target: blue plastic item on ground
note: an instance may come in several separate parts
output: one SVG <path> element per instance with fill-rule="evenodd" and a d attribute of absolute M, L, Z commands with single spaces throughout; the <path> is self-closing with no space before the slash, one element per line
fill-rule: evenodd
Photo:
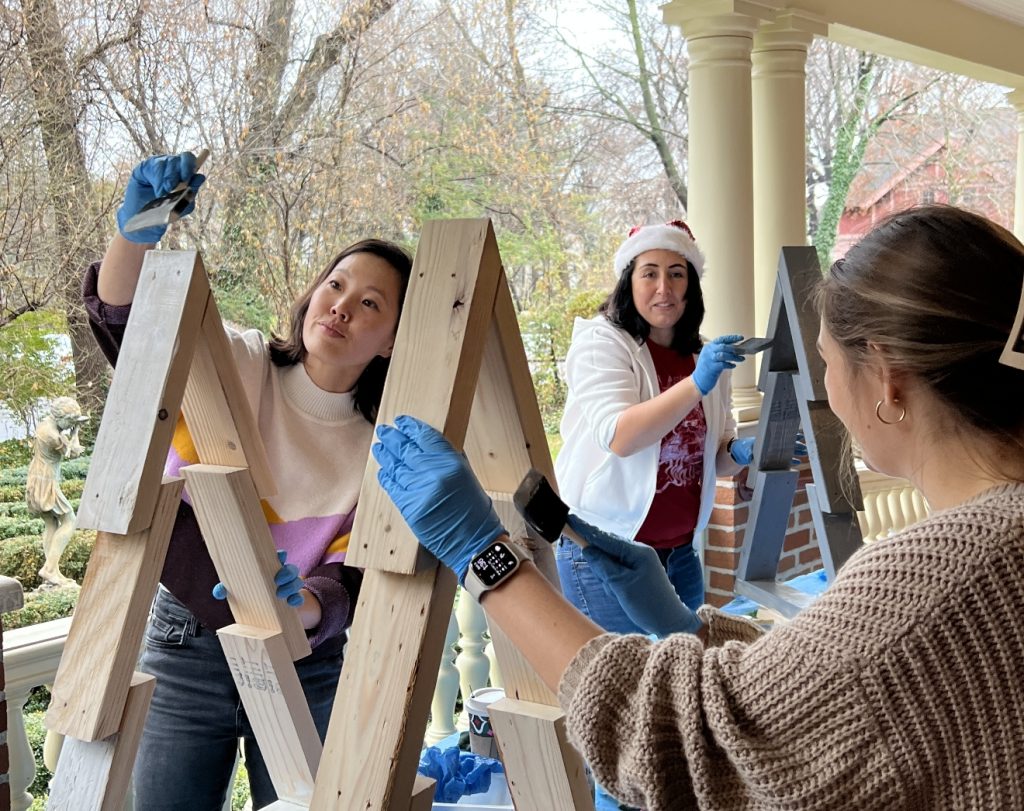
<path fill-rule="evenodd" d="M 817 596 L 824 592 L 828 585 L 827 576 L 825 570 L 818 570 L 799 576 L 784 582 L 789 586 L 807 594 Z M 760 605 L 745 597 L 737 597 L 720 609 L 724 612 L 732 614 L 749 616 L 755 614 Z"/>
<path fill-rule="evenodd" d="M 457 746 L 449 747 L 443 750 L 435 746 L 422 751 L 418 770 L 421 774 L 434 779 L 436 783 L 434 799 L 440 802 L 452 803 L 465 796 L 487 792 L 490 788 L 492 773 L 503 773 L 503 766 L 500 761 L 460 750 Z"/>

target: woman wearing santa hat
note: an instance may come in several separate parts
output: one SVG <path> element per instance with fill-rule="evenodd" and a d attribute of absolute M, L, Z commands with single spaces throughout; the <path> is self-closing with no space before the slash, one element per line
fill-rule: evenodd
<path fill-rule="evenodd" d="M 560 494 L 575 514 L 601 529 L 655 548 L 681 600 L 694 611 L 704 600 L 704 578 L 692 538 L 707 524 L 713 506 L 716 476 L 733 475 L 750 461 L 753 439 L 736 440 L 731 407 L 730 370 L 744 358 L 731 347 L 742 335 L 725 335 L 706 342 L 698 332 L 705 313 L 701 284 L 706 262 L 686 222 L 678 221 L 633 228 L 614 256 L 616 285 L 593 319 L 576 319 L 566 365 L 568 396 L 560 429 L 564 443 L 555 464 Z M 563 537 L 555 553 L 565 597 L 607 632 L 641 633 L 593 572 L 578 547 Z"/>

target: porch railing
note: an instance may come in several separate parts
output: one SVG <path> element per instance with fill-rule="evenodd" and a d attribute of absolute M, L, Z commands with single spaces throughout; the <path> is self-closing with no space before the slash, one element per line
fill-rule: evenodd
<path fill-rule="evenodd" d="M 32 802 L 27 789 L 34 780 L 35 766 L 24 723 L 23 710 L 31 690 L 38 685 L 52 684 L 71 621 L 67 618 L 6 632 L 4 636 L 4 661 L 7 681 L 8 733 L 12 811 L 27 811 Z M 457 712 L 460 697 L 467 697 L 477 688 L 502 684 L 487 630 L 486 618 L 477 602 L 460 589 L 450 621 L 431 709 L 431 719 L 424 742 L 433 745 L 456 732 L 468 729 L 468 719 L 464 708 Z M 927 506 L 918 492 L 907 482 L 863 469 L 858 471 L 865 507 L 859 516 L 866 543 L 879 540 L 927 516 Z"/>

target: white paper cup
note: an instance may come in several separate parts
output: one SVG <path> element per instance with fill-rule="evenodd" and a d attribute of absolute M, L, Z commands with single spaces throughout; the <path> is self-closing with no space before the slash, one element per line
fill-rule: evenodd
<path fill-rule="evenodd" d="M 498 759 L 498 748 L 493 733 L 489 716 L 489 705 L 504 698 L 505 694 L 503 689 L 494 687 L 475 689 L 465 703 L 467 713 L 469 720 L 470 742 L 470 749 L 475 754 Z"/>

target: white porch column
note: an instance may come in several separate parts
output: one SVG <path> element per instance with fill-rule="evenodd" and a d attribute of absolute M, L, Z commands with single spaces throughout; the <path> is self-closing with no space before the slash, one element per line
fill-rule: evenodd
<path fill-rule="evenodd" d="M 1007 94 L 1007 99 L 1017 112 L 1018 120 L 1018 133 L 1014 224 L 1013 230 L 1018 239 L 1024 240 L 1024 89 L 1018 89 Z"/>
<path fill-rule="evenodd" d="M 755 334 L 754 284 L 751 71 L 753 35 L 761 20 L 750 13 L 770 16 L 770 10 L 756 3 L 713 0 L 675 0 L 663 7 L 664 22 L 681 26 L 689 51 L 689 90 L 688 219 L 709 263 L 703 287 L 707 312 L 702 331 L 710 337 L 725 333 Z M 756 419 L 760 398 L 755 386 L 755 367 L 747 362 L 733 372 L 733 407 L 740 420 Z M 722 13 L 741 6 L 745 13 Z"/>
<path fill-rule="evenodd" d="M 807 245 L 806 200 L 806 159 L 805 88 L 807 51 L 814 34 L 827 35 L 827 25 L 789 13 L 763 26 L 754 35 L 752 56 L 754 279 L 755 295 L 754 322 L 756 334 L 763 335 L 767 326 L 777 275 L 779 252 L 783 245 Z"/>

